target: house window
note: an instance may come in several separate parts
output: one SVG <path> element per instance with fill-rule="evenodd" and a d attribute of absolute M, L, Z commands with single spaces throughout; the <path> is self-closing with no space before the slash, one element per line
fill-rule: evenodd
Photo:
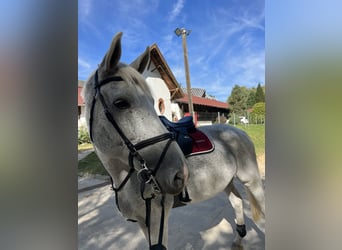
<path fill-rule="evenodd" d="M 164 114 L 165 112 L 165 106 L 164 101 L 161 97 L 158 101 L 158 108 L 160 112 L 160 114 Z"/>

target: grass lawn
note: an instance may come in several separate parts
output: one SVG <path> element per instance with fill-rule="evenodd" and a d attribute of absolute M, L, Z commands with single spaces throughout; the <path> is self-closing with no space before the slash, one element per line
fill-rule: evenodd
<path fill-rule="evenodd" d="M 248 126 L 239 125 L 235 126 L 245 131 L 251 138 L 254 143 L 256 151 L 257 157 L 264 155 L 265 151 L 265 125 L 254 125 L 252 124 Z M 83 159 L 78 162 L 78 173 L 82 175 L 83 174 L 93 174 L 108 175 L 108 174 L 97 156 L 94 151 L 87 156 Z M 84 150 L 92 148 L 92 144 L 83 144 L 78 146 L 78 150 Z"/>
<path fill-rule="evenodd" d="M 108 174 L 104 167 L 95 153 L 96 152 L 92 152 L 83 159 L 78 162 L 78 172 L 80 175 L 85 174 L 93 174 L 108 175 Z"/>
<path fill-rule="evenodd" d="M 259 125 L 251 124 L 247 126 L 241 125 L 237 125 L 237 127 L 243 130 L 249 135 L 253 142 L 255 147 L 258 164 L 259 170 L 261 175 L 265 177 L 265 126 L 263 125 Z"/>
<path fill-rule="evenodd" d="M 241 125 L 237 125 L 236 127 L 241 129 L 245 131 L 250 137 L 252 140 L 255 146 L 257 156 L 261 155 L 265 153 L 265 126 L 263 125 L 259 125 L 251 124 L 247 126 Z"/>

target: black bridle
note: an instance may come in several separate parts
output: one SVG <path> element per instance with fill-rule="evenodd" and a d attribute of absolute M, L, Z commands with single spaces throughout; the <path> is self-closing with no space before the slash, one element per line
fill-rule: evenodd
<path fill-rule="evenodd" d="M 128 161 L 130 168 L 126 176 L 119 186 L 115 187 L 111 177 L 112 188 L 115 192 L 115 198 L 118 209 L 120 210 L 118 199 L 118 193 L 125 185 L 133 173 L 133 172 L 137 171 L 137 175 L 140 182 L 140 190 L 142 199 L 145 200 L 146 208 L 146 225 L 148 229 L 149 237 L 149 243 L 151 248 L 150 229 L 150 223 L 151 201 L 157 195 L 163 193 L 155 177 L 157 172 L 160 167 L 163 160 L 170 145 L 175 140 L 174 133 L 169 132 L 144 140 L 134 145 L 126 136 L 115 120 L 110 111 L 101 92 L 101 87 L 106 84 L 112 82 L 123 81 L 123 78 L 119 76 L 114 76 L 106 78 L 100 81 L 98 79 L 98 71 L 96 70 L 94 77 L 94 88 L 95 92 L 93 98 L 90 112 L 89 127 L 91 140 L 93 143 L 93 114 L 97 98 L 100 100 L 106 116 L 109 121 L 124 142 L 129 151 Z M 164 148 L 154 169 L 148 167 L 144 158 L 140 155 L 138 151 L 151 145 L 161 142 L 167 140 L 168 140 Z M 162 195 L 161 201 L 162 213 L 160 225 L 159 240 L 158 246 L 162 248 L 162 241 L 164 217 L 164 195 Z M 145 184 L 151 184 L 153 192 L 151 197 L 145 198 L 144 196 Z M 136 168 L 134 165 L 134 159 L 137 159 L 140 164 L 140 168 Z"/>

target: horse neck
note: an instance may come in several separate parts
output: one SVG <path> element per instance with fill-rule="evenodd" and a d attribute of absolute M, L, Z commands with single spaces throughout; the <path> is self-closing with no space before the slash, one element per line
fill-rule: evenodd
<path fill-rule="evenodd" d="M 118 177 L 123 174 L 121 173 L 126 173 L 129 171 L 130 167 L 128 163 L 128 154 L 122 153 L 126 151 L 121 151 L 121 153 L 120 154 L 116 153 L 110 153 L 104 154 L 98 150 L 96 151 L 104 166 L 108 173 L 109 172 L 114 178 L 114 176 Z M 116 157 L 113 157 L 113 155 L 116 156 Z M 121 158 L 118 157 L 119 155 Z"/>

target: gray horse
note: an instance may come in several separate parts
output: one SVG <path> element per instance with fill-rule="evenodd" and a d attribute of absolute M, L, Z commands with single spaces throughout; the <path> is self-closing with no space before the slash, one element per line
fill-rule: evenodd
<path fill-rule="evenodd" d="M 186 188 L 193 204 L 213 197 L 222 191 L 226 193 L 235 211 L 236 219 L 236 229 L 241 239 L 246 233 L 243 211 L 243 201 L 233 182 L 234 177 L 240 180 L 246 188 L 254 221 L 265 215 L 265 204 L 262 183 L 257 164 L 254 146 L 247 134 L 241 130 L 225 124 L 199 127 L 214 143 L 215 149 L 211 153 L 195 155 L 185 158 L 181 150 L 171 134 L 161 122 L 154 108 L 154 102 L 146 83 L 141 74 L 145 69 L 149 61 L 149 48 L 130 65 L 119 62 L 121 55 L 121 40 L 122 32 L 114 36 L 110 47 L 98 68 L 87 81 L 82 94 L 85 100 L 87 124 L 95 150 L 101 161 L 112 178 L 116 201 L 117 205 L 123 216 L 133 221 L 137 221 L 150 244 L 150 249 L 166 249 L 168 240 L 168 220 L 170 211 L 174 204 L 174 197 Z"/>

